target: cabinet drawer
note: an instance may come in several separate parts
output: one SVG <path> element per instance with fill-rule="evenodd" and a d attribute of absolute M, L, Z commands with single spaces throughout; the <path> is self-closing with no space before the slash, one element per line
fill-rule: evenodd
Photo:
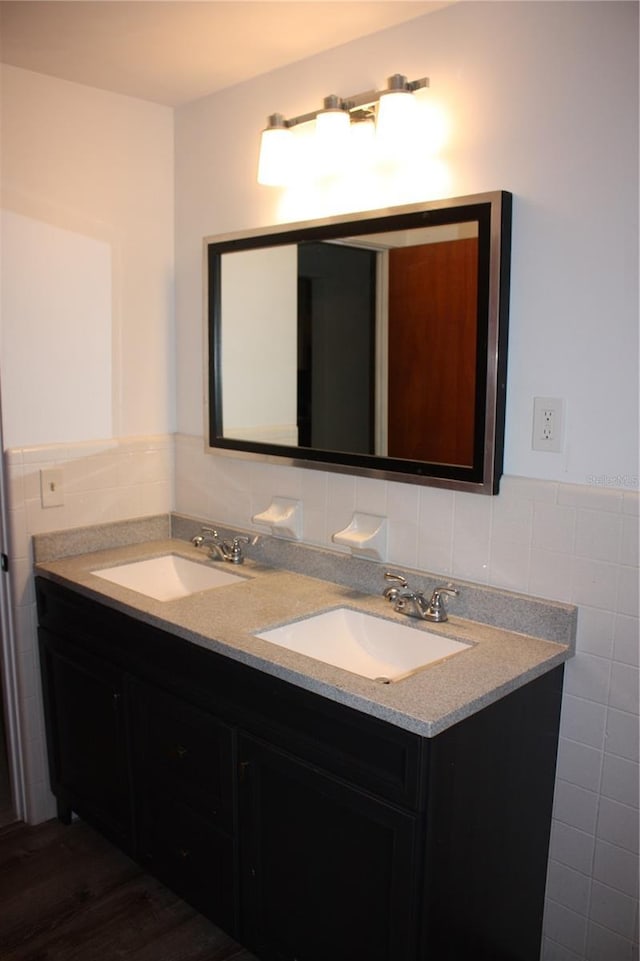
<path fill-rule="evenodd" d="M 147 796 L 141 804 L 138 838 L 138 860 L 152 873 L 203 914 L 232 935 L 236 933 L 234 870 L 234 847 L 232 838 L 225 832 L 215 829 L 186 806 L 172 799 Z"/>
<path fill-rule="evenodd" d="M 232 812 L 233 790 L 233 734 L 229 727 L 203 711 L 167 693 L 153 689 L 141 682 L 135 680 L 132 685 L 134 708 L 134 736 L 138 789 L 143 793 L 149 790 L 159 790 L 165 795 L 187 804 L 211 823 L 231 831 L 233 824 Z"/>
<path fill-rule="evenodd" d="M 354 709 L 337 703 L 256 670 L 246 671 L 236 702 L 247 704 L 246 718 L 240 717 L 239 722 L 248 732 L 264 738 L 315 765 L 381 797 L 411 809 L 418 809 L 423 803 L 421 768 L 424 742 L 419 736 Z"/>

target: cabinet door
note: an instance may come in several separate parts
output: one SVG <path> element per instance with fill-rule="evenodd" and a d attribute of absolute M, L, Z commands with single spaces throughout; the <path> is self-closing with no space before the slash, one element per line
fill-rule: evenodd
<path fill-rule="evenodd" d="M 124 678 L 121 672 L 106 662 L 88 655 L 65 642 L 63 638 L 40 629 L 39 633 L 52 791 L 57 798 L 59 815 L 64 819 L 70 818 L 72 809 L 127 851 L 131 849 L 131 805 L 125 723 Z"/>
<path fill-rule="evenodd" d="M 419 839 L 414 817 L 253 738 L 241 737 L 239 745 L 240 770 L 241 940 L 266 961 L 354 961 L 407 961 L 415 958 L 413 893 L 416 889 L 416 849 Z"/>
<path fill-rule="evenodd" d="M 132 706 L 138 859 L 153 873 L 209 918 L 232 934 L 236 931 L 233 823 L 233 734 L 228 726 L 179 698 L 139 681 L 132 681 Z"/>

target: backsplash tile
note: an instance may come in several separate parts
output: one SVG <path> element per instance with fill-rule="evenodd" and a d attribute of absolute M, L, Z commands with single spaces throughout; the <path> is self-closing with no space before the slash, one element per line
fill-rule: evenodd
<path fill-rule="evenodd" d="M 419 496 L 418 517 L 418 568 L 422 570 L 435 571 L 447 575 L 452 574 L 453 560 L 454 494 L 450 491 L 421 488 Z M 390 525 L 393 530 L 393 517 Z"/>
<path fill-rule="evenodd" d="M 640 546 L 640 524 L 638 516 L 630 516 L 622 515 L 622 525 L 620 551 L 620 564 L 637 567 L 639 562 Z"/>
<path fill-rule="evenodd" d="M 606 720 L 606 709 L 602 704 L 565 693 L 563 697 L 560 730 L 562 735 L 567 738 L 601 750 L 604 743 Z"/>
<path fill-rule="evenodd" d="M 632 761 L 636 760 L 639 755 L 640 734 L 637 714 L 626 713 L 610 708 L 607 713 L 606 732 L 606 749 L 610 753 Z"/>
<path fill-rule="evenodd" d="M 592 863 L 595 844 L 594 838 L 588 834 L 562 822 L 556 821 L 552 827 L 550 847 L 550 859 L 563 864 L 587 876 L 591 873 Z"/>
<path fill-rule="evenodd" d="M 570 602 L 574 595 L 573 584 L 573 555 L 532 547 L 528 588 L 528 592 L 536 596 L 545 596 L 566 602 Z"/>
<path fill-rule="evenodd" d="M 600 785 L 602 768 L 602 752 L 597 749 L 562 736 L 559 741 L 557 765 L 557 777 L 561 777 L 573 784 L 591 791 L 598 791 Z"/>
<path fill-rule="evenodd" d="M 575 545 L 575 554 L 592 559 L 615 563 L 619 562 L 622 531 L 622 516 L 600 511 L 578 509 L 577 514 Z"/>
<path fill-rule="evenodd" d="M 573 509 L 547 503 L 536 503 L 534 507 L 534 515 L 532 543 L 536 548 L 544 550 L 571 554 L 574 548 L 576 517 Z"/>
<path fill-rule="evenodd" d="M 552 861 L 549 869 L 547 887 L 547 894 L 555 902 L 578 913 L 583 917 L 587 915 L 590 893 L 590 883 L 587 876 L 559 862 Z"/>
<path fill-rule="evenodd" d="M 593 873 L 594 878 L 633 898 L 638 898 L 638 859 L 634 852 L 630 852 L 616 845 L 611 844 L 603 840 L 597 840 L 595 850 Z"/>
<path fill-rule="evenodd" d="M 618 846 L 629 852 L 639 854 L 639 823 L 638 810 L 603 797 L 600 805 L 597 829 L 597 838 Z"/>
<path fill-rule="evenodd" d="M 489 583 L 489 564 L 492 504 L 490 498 L 469 495 L 462 497 L 454 496 L 453 559 L 452 572 L 454 576 L 480 583 Z"/>
<path fill-rule="evenodd" d="M 572 598 L 577 605 L 588 605 L 608 610 L 615 610 L 619 577 L 621 569 L 616 564 L 577 556 L 573 560 L 573 581 Z"/>
<path fill-rule="evenodd" d="M 554 939 L 559 944 L 573 952 L 578 957 L 583 957 L 583 953 L 586 939 L 587 924 L 585 916 L 551 900 L 546 916 L 546 929 L 550 938 Z M 549 961 L 555 956 L 549 953 Z"/>
<path fill-rule="evenodd" d="M 586 951 L 586 961 L 634 961 L 638 961 L 637 941 L 635 945 L 615 932 L 596 924 L 591 924 L 589 928 Z"/>
<path fill-rule="evenodd" d="M 608 703 L 611 669 L 612 665 L 610 659 L 590 654 L 582 654 L 581 656 L 574 658 L 568 663 L 565 673 L 564 693 L 567 694 L 585 697 L 604 705 Z"/>
<path fill-rule="evenodd" d="M 614 662 L 612 666 L 610 691 L 609 696 L 609 705 L 613 708 L 633 713 L 637 716 L 639 712 L 640 702 L 639 669 L 631 666 Z"/>
<path fill-rule="evenodd" d="M 601 793 L 605 797 L 636 808 L 639 808 L 640 778 L 640 767 L 636 759 L 632 761 L 622 757 L 607 753 L 605 757 L 602 775 Z"/>
<path fill-rule="evenodd" d="M 611 658 L 614 648 L 614 634 L 616 622 L 616 618 L 612 616 L 611 612 L 584 605 L 579 609 L 579 628 L 577 640 L 577 647 L 580 652 L 597 655 L 602 657 Z"/>
<path fill-rule="evenodd" d="M 590 791 L 559 778 L 556 781 L 554 801 L 554 815 L 555 819 L 583 831 L 591 836 L 595 836 L 599 801 L 599 797 L 596 791 Z"/>
<path fill-rule="evenodd" d="M 629 940 L 633 939 L 636 910 L 636 903 L 633 898 L 599 882 L 594 882 L 592 891 L 591 910 L 592 921 Z"/>

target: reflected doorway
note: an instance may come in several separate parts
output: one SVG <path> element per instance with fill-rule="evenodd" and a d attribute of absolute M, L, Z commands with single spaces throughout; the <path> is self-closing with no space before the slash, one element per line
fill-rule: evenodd
<path fill-rule="evenodd" d="M 376 253 L 350 246 L 312 242 L 298 245 L 298 315 L 297 319 L 298 375 L 297 420 L 299 446 L 365 454 L 375 454 L 375 355 Z"/>

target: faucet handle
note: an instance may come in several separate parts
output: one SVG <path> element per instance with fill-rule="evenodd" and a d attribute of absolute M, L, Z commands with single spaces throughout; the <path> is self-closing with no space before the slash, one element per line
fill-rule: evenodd
<path fill-rule="evenodd" d="M 437 587 L 434 589 L 432 597 L 437 599 L 443 594 L 450 596 L 459 596 L 459 590 L 451 583 L 447 584 L 449 585 Z"/>
<path fill-rule="evenodd" d="M 451 583 L 445 586 L 436 587 L 432 594 L 427 611 L 428 619 L 438 622 L 443 622 L 448 620 L 447 610 L 441 595 L 454 596 L 459 596 L 459 590 Z"/>
<path fill-rule="evenodd" d="M 233 538 L 230 549 L 227 544 L 228 555 L 226 559 L 235 564 L 243 564 L 244 558 L 242 551 L 242 544 L 249 544 L 251 539 L 247 536 L 239 535 Z"/>
<path fill-rule="evenodd" d="M 384 591 L 384 597 L 391 602 L 395 601 L 399 598 L 401 588 L 405 589 L 408 587 L 408 583 L 404 576 L 396 572 L 386 571 L 384 575 L 385 580 L 397 582 L 401 587 L 391 586 Z"/>
<path fill-rule="evenodd" d="M 237 555 L 241 554 L 242 549 L 241 544 L 250 544 L 250 538 L 247 536 L 241 535 L 233 538 L 231 548 L 232 554 Z"/>
<path fill-rule="evenodd" d="M 386 571 L 384 575 L 385 580 L 394 581 L 399 582 L 402 587 L 407 587 L 408 583 L 404 576 L 396 572 Z"/>

